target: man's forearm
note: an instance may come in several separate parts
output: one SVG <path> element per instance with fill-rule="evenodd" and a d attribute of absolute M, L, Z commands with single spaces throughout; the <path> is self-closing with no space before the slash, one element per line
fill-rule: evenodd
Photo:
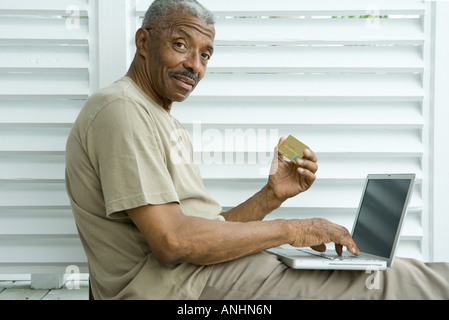
<path fill-rule="evenodd" d="M 178 233 L 179 237 L 178 240 L 179 248 L 178 253 L 182 253 L 175 262 L 180 262 L 191 263 L 199 265 L 210 265 L 230 261 L 274 247 L 289 243 L 292 239 L 288 232 L 287 220 L 257 221 L 243 223 L 239 222 L 230 222 L 210 221 L 200 218 L 190 217 L 186 217 L 182 226 L 183 231 Z"/>
<path fill-rule="evenodd" d="M 137 228 L 141 231 L 154 255 L 159 261 L 170 264 L 189 263 L 200 265 L 209 265 L 229 261 L 267 249 L 285 244 L 290 244 L 298 247 L 311 246 L 321 250 L 325 249 L 325 243 L 334 242 L 341 253 L 342 246 L 347 246 L 352 253 L 358 254 L 358 250 L 347 229 L 329 222 L 323 219 L 287 220 L 282 219 L 267 221 L 235 222 L 226 222 L 183 215 L 178 202 L 163 205 L 153 206 L 149 205 L 127 211 Z"/>
<path fill-rule="evenodd" d="M 245 202 L 230 210 L 221 214 L 225 219 L 226 221 L 243 222 L 256 221 L 260 221 L 264 219 L 266 215 L 270 213 L 274 210 L 280 207 L 281 203 L 275 196 L 272 190 L 269 186 L 265 186 L 264 188 L 246 201 Z"/>
<path fill-rule="evenodd" d="M 259 221 L 247 222 L 226 222 L 189 216 L 185 216 L 177 203 L 156 206 L 146 206 L 126 211 L 147 241 L 153 254 L 159 261 L 172 264 L 181 263 L 189 263 L 201 265 L 209 265 L 228 261 L 284 244 L 293 242 L 292 229 L 288 227 L 288 220 Z"/>

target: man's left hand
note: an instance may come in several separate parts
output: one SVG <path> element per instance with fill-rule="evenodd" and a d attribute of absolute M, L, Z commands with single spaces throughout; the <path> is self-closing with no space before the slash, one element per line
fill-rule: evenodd
<path fill-rule="evenodd" d="M 277 152 L 277 147 L 271 168 L 268 185 L 272 190 L 273 193 L 281 203 L 288 199 L 308 190 L 312 185 L 316 178 L 315 173 L 318 171 L 317 158 L 314 152 L 309 149 L 304 149 L 304 157 L 300 159 L 298 158 L 295 163 L 293 162 L 284 160 L 283 155 Z M 285 138 L 281 138 L 278 145 L 282 144 Z"/>

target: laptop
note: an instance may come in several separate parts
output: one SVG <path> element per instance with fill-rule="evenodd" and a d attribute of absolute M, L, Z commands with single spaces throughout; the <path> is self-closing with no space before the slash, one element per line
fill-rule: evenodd
<path fill-rule="evenodd" d="M 329 249 L 324 253 L 317 252 L 310 248 L 279 247 L 267 250 L 270 253 L 275 254 L 288 266 L 295 269 L 347 270 L 384 270 L 392 265 L 401 230 L 411 196 L 416 174 L 369 174 L 366 179 L 357 213 L 351 234 L 360 251 L 360 256 L 356 256 L 345 250 L 340 258 L 335 250 Z"/>

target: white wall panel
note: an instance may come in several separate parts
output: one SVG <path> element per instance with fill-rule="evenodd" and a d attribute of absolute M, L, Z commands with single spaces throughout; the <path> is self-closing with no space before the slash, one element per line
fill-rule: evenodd
<path fill-rule="evenodd" d="M 314 0 L 310 1 L 286 0 L 277 1 L 267 0 L 229 0 L 225 1 L 217 0 L 204 0 L 200 2 L 218 16 L 301 16 L 346 15 L 365 15 L 377 8 L 383 14 L 398 14 L 417 15 L 424 13 L 425 7 L 422 1 L 414 0 L 397 0 L 393 1 L 387 0 L 366 1 L 354 0 L 341 0 L 337 2 L 333 0 Z M 151 0 L 137 0 L 137 13 L 142 16 L 153 1 Z"/>
<path fill-rule="evenodd" d="M 88 21 L 85 19 L 79 19 L 79 28 L 75 28 L 71 29 L 67 28 L 67 18 L 46 17 L 31 19 L 24 19 L 22 15 L 18 17 L 4 16 L 0 21 L 0 44 L 31 44 L 42 45 L 57 44 L 86 45 L 88 40 Z"/>
<path fill-rule="evenodd" d="M 312 19 L 289 18 L 247 19 L 233 19 L 223 18 L 217 19 L 216 28 L 216 44 L 221 45 L 229 45 L 233 44 L 248 45 L 326 45 L 335 44 L 339 45 L 386 44 L 421 45 L 424 41 L 424 35 L 422 31 L 422 24 L 420 19 L 380 19 L 381 28 L 368 29 L 366 19 Z"/>
<path fill-rule="evenodd" d="M 399 250 L 402 255 L 421 258 L 428 258 L 428 248 L 422 245 L 428 213 L 428 205 L 423 197 L 428 174 L 425 133 L 428 128 L 424 114 L 428 107 L 423 75 L 427 71 L 423 53 L 428 43 L 423 22 L 427 13 L 425 4 L 421 1 L 378 1 L 369 3 L 361 1 L 259 1 L 235 1 L 225 2 L 212 0 L 202 2 L 217 15 L 215 53 L 210 62 L 207 75 L 188 101 L 174 107 L 173 112 L 185 125 L 193 140 L 196 152 L 195 158 L 212 193 L 226 207 L 233 207 L 253 194 L 266 182 L 267 163 L 259 161 L 258 155 L 272 151 L 274 138 L 268 143 L 254 143 L 261 131 L 267 134 L 273 131 L 282 136 L 294 135 L 312 148 L 318 154 L 319 168 L 316 183 L 308 192 L 288 201 L 269 218 L 296 218 L 322 216 L 351 228 L 356 208 L 359 202 L 364 179 L 368 173 L 417 173 L 417 182 Z M 151 1 L 138 1 L 137 8 L 138 24 Z M 367 15 L 381 15 L 380 19 L 361 17 Z M 230 143 L 226 133 L 235 135 Z M 253 140 L 249 137 L 251 129 L 254 134 Z"/>
<path fill-rule="evenodd" d="M 47 0 L 43 1 L 29 0 L 2 0 L 2 5 L 0 9 L 0 15 L 32 15 L 45 16 L 56 15 L 65 16 L 73 14 L 74 8 L 78 12 L 80 16 L 87 16 L 88 10 L 88 0 Z"/>
<path fill-rule="evenodd" d="M 86 264 L 86 259 L 79 240 L 64 184 L 65 143 L 70 129 L 88 95 L 90 87 L 90 78 L 88 14 L 88 0 L 13 1 L 5 0 L 0 3 L 0 272 L 19 273 L 50 272 L 56 268 L 62 273 L 69 264 L 76 264 L 84 268 Z"/>
<path fill-rule="evenodd" d="M 271 99 L 296 97 L 301 99 L 325 101 L 331 100 L 376 100 L 399 101 L 422 101 L 424 94 L 422 87 L 421 76 L 417 74 L 318 74 L 233 74 L 223 73 L 221 74 L 209 74 L 198 86 L 191 96 L 209 99 L 230 97 L 243 98 L 250 98 L 266 97 Z"/>
<path fill-rule="evenodd" d="M 449 55 L 449 43 L 447 40 L 447 31 L 449 28 L 449 3 L 440 1 L 434 4 L 433 8 L 434 18 L 432 22 L 435 36 L 431 53 L 435 59 L 428 65 L 432 66 L 434 73 L 427 73 L 430 78 L 435 77 L 431 84 L 432 90 L 431 102 L 432 106 L 430 114 L 430 122 L 433 127 L 431 134 L 431 142 L 430 149 L 433 153 L 431 160 L 431 175 L 430 179 L 432 192 L 430 197 L 432 214 L 428 233 L 431 242 L 432 258 L 438 261 L 449 261 L 449 252 L 448 248 L 449 240 L 449 234 L 447 228 L 449 224 L 449 203 L 447 200 L 447 186 L 449 178 L 449 169 L 447 164 L 447 160 L 449 156 L 449 146 L 447 138 L 449 135 L 449 127 L 447 124 L 449 117 L 449 96 L 448 92 L 449 74 L 449 63 L 447 58 Z"/>
<path fill-rule="evenodd" d="M 84 100 L 56 99 L 39 99 L 19 100 L 21 97 L 17 97 L 18 100 L 13 100 L 0 99 L 0 112 L 2 116 L 1 121 L 2 125 L 25 124 L 41 124 L 48 125 L 52 124 L 61 125 L 72 125 L 79 113 L 84 103 Z M 83 91 L 82 96 L 87 95 Z"/>
<path fill-rule="evenodd" d="M 217 16 L 215 50 L 205 78 L 187 102 L 174 105 L 173 113 L 190 132 L 195 148 L 195 159 L 199 165 L 206 185 L 225 209 L 235 206 L 259 190 L 266 183 L 270 154 L 280 137 L 292 134 L 310 146 L 318 155 L 320 167 L 315 185 L 306 193 L 288 201 L 268 218 L 303 218 L 321 216 L 351 228 L 365 177 L 369 173 L 412 172 L 417 174 L 417 181 L 398 251 L 399 255 L 430 260 L 433 242 L 429 222 L 434 211 L 429 202 L 431 149 L 429 145 L 432 132 L 429 86 L 432 55 L 426 54 L 431 46 L 430 4 L 420 1 L 366 1 L 228 0 L 202 0 Z M 86 261 L 75 227 L 64 185 L 64 156 L 65 142 L 71 126 L 89 94 L 112 81 L 112 75 L 121 75 L 134 50 L 133 36 L 152 0 L 121 1 L 87 0 L 3 0 L 0 4 L 0 272 L 45 272 L 62 269 L 73 263 L 85 268 Z M 110 56 L 111 48 L 120 48 L 120 54 Z"/>
<path fill-rule="evenodd" d="M 383 46 L 379 48 L 374 48 L 370 46 L 316 46 L 217 46 L 208 67 L 209 72 L 285 72 L 289 73 L 296 72 L 389 72 L 395 73 L 404 72 L 422 72 L 424 67 L 420 48 L 416 46 Z"/>

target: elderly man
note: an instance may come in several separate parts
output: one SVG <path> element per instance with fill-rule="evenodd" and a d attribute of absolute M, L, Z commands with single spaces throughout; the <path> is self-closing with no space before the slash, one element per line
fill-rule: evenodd
<path fill-rule="evenodd" d="M 402 297 L 395 289 L 370 291 L 365 287 L 366 273 L 301 271 L 290 269 L 264 250 L 284 244 L 324 251 L 326 243 L 334 242 L 338 253 L 345 247 L 354 254 L 358 254 L 357 246 L 346 229 L 323 219 L 262 221 L 265 216 L 277 208 L 286 200 L 308 190 L 314 182 L 318 159 L 311 150 L 306 150 L 303 158 L 293 163 L 278 157 L 273 162 L 275 169 L 262 189 L 248 200 L 225 213 L 204 187 L 198 169 L 193 163 L 192 147 L 185 129 L 171 114 L 172 103 L 184 101 L 204 77 L 207 65 L 214 52 L 213 46 L 215 34 L 213 15 L 194 0 L 155 0 L 147 12 L 143 25 L 136 33 L 137 53 L 126 76 L 90 97 L 80 114 L 68 139 L 66 175 L 67 188 L 82 243 L 88 258 L 92 292 L 95 299 L 266 299 Z M 404 265 L 417 272 L 429 272 L 421 263 L 397 261 L 398 268 Z M 181 145 L 184 162 L 174 161 L 171 151 Z M 432 297 L 449 296 L 448 288 L 442 287 Z M 384 279 L 394 285 L 394 269 Z M 436 271 L 430 270 L 431 275 L 439 276 Z"/>

